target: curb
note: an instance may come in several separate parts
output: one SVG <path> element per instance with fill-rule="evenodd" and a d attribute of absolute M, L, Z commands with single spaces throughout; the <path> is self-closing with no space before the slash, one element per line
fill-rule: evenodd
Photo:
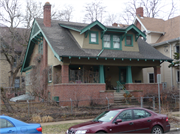
<path fill-rule="evenodd" d="M 170 132 L 180 131 L 180 128 L 173 128 L 169 130 L 171 131 Z"/>

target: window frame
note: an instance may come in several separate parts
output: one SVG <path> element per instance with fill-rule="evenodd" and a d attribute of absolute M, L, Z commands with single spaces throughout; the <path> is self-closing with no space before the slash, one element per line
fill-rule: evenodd
<path fill-rule="evenodd" d="M 38 54 L 43 54 L 43 42 L 40 42 L 38 45 Z"/>
<path fill-rule="evenodd" d="M 13 123 L 6 119 L 2 118 L 0 118 L 0 124 L 2 120 L 5 120 L 6 124 L 6 127 L 2 127 L 0 126 L 1 129 L 6 128 L 8 128 L 15 127 Z M 7 126 L 7 123 L 9 123 L 13 126 Z"/>
<path fill-rule="evenodd" d="M 125 46 L 129 47 L 133 47 L 133 35 L 131 34 L 127 34 L 125 37 Z M 127 38 L 128 36 L 131 37 L 131 44 L 129 46 L 127 43 Z"/>
<path fill-rule="evenodd" d="M 53 70 L 52 66 L 49 66 L 48 69 L 48 83 L 52 83 L 52 80 Z M 49 69 L 51 69 L 51 74 L 49 73 Z M 51 78 L 51 79 L 50 80 L 50 78 Z"/>
<path fill-rule="evenodd" d="M 124 110 L 119 113 L 113 121 L 113 123 L 115 123 L 119 115 L 126 111 L 131 111 L 131 120 L 123 121 L 121 118 L 122 122 L 125 122 L 133 120 L 134 118 L 132 109 L 127 109 L 129 110 Z"/>
<path fill-rule="evenodd" d="M 180 77 L 178 81 L 178 72 L 179 74 L 179 78 L 180 76 L 180 71 L 178 69 L 176 72 L 176 79 L 177 83 L 180 83 Z"/>
<path fill-rule="evenodd" d="M 133 120 L 136 120 L 148 118 L 152 116 L 153 115 L 149 112 L 145 110 L 141 109 L 134 109 L 132 110 L 133 114 Z M 141 118 L 136 119 L 135 117 L 135 113 L 134 110 L 137 110 L 144 111 L 146 115 L 147 112 L 150 116 Z"/>
<path fill-rule="evenodd" d="M 108 33 L 106 34 L 105 33 L 102 39 L 102 43 L 103 49 L 107 49 L 116 50 L 122 50 L 122 44 L 121 35 Z M 110 47 L 104 47 L 104 36 L 107 35 L 111 36 L 110 37 Z M 114 44 L 112 43 L 114 43 L 113 38 L 113 36 L 118 36 L 119 38 L 119 46 L 120 44 L 119 48 L 114 48 Z"/>
<path fill-rule="evenodd" d="M 98 31 L 89 31 L 89 44 L 99 44 L 99 42 Z M 96 42 L 92 42 L 91 39 L 91 35 L 92 33 L 96 34 Z"/>
<path fill-rule="evenodd" d="M 155 82 L 155 78 L 154 73 L 148 73 L 148 83 L 152 83 L 150 81 L 150 74 L 153 74 L 153 84 Z"/>
<path fill-rule="evenodd" d="M 176 45 L 175 48 L 176 48 L 175 52 L 178 53 L 179 53 L 179 49 L 176 47 L 180 47 L 180 45 Z"/>

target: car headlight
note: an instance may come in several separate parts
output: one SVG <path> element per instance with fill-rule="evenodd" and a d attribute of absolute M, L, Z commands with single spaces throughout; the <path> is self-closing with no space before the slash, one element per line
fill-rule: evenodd
<path fill-rule="evenodd" d="M 87 130 L 78 130 L 74 133 L 77 134 L 85 134 Z"/>

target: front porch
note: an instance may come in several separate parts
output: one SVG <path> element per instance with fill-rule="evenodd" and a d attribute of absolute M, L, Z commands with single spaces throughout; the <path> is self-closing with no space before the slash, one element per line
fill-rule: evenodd
<path fill-rule="evenodd" d="M 136 97 L 139 97 L 146 93 L 148 92 L 146 91 L 157 91 L 157 83 L 153 83 L 149 84 L 143 83 L 143 76 L 142 71 L 143 67 L 133 66 L 121 66 L 99 65 L 79 65 L 75 64 L 77 65 L 62 65 L 54 66 L 53 69 L 53 81 L 50 85 L 49 83 L 48 89 L 50 92 L 52 97 L 54 97 L 58 98 L 58 101 L 64 101 L 72 99 L 75 100 L 96 99 L 100 99 L 108 97 L 109 98 L 114 98 L 114 91 L 116 91 L 117 87 L 117 81 L 120 81 L 121 84 L 124 85 L 127 90 L 133 90 L 135 91 L 131 93 Z M 154 67 L 154 73 L 160 73 L 160 68 L 156 67 Z M 90 103 L 84 101 L 84 102 L 79 105 L 87 105 Z M 69 104 L 63 104 L 66 105 L 71 105 Z M 136 92 L 139 91 L 141 92 Z"/>

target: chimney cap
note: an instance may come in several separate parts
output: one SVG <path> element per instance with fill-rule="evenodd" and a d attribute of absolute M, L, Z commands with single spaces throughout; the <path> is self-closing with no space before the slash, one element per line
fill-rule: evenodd
<path fill-rule="evenodd" d="M 48 2 L 46 2 L 45 5 L 52 5 Z"/>

